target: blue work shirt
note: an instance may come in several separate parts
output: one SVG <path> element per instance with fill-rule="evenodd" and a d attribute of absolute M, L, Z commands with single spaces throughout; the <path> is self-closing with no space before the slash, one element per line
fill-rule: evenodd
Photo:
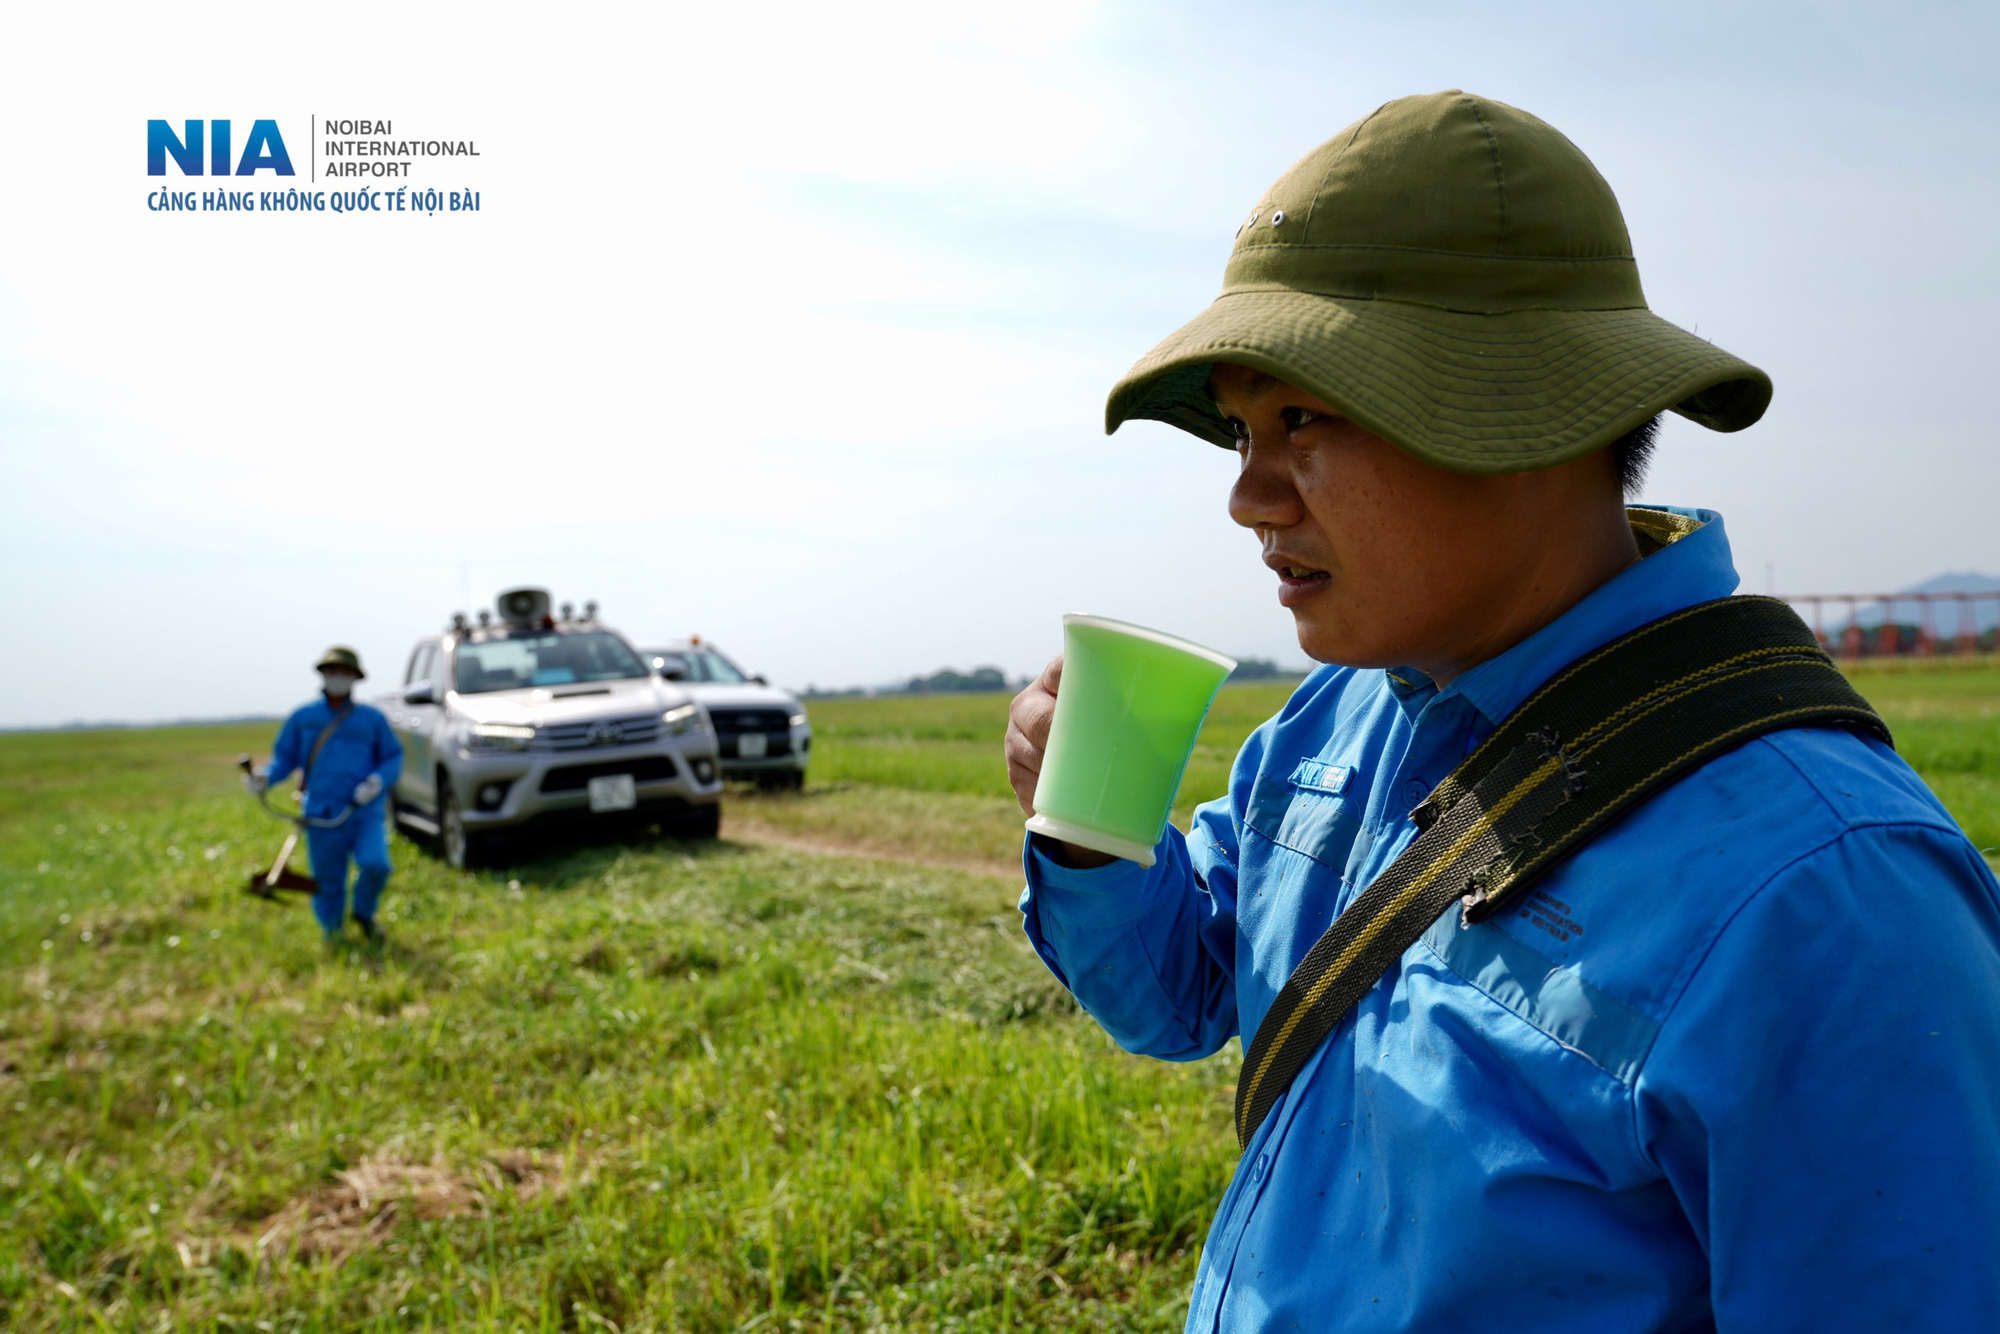
<path fill-rule="evenodd" d="M 1611 825 L 1511 909 L 1470 928 L 1449 912 L 1374 986 L 1304 1068 L 1250 1143 L 1212 1221 L 1193 1292 L 1188 1330 L 1880 1331 L 2000 1329 L 2000 885 L 1944 809 L 1890 748 L 1840 728 L 1775 732 L 1716 758 Z M 1065 869 L 1029 845 L 1022 909 L 1033 945 L 1089 1012 L 1130 1052 L 1197 1060 L 1256 1030 L 1279 988 L 1326 926 L 1416 837 L 1408 812 L 1538 685 L 1581 654 L 1666 613 L 1732 592 L 1738 582 L 1718 515 L 1640 511 L 1634 528 L 1672 539 L 1525 641 L 1439 689 L 1412 670 L 1317 669 L 1241 750 L 1226 797 L 1198 808 L 1188 834 L 1169 829 L 1152 868 Z"/>
<path fill-rule="evenodd" d="M 371 774 L 380 778 L 384 794 L 394 787 L 402 769 L 403 751 L 385 716 L 374 707 L 353 700 L 341 713 L 348 715 L 324 745 L 312 766 L 303 807 L 306 814 L 320 818 L 336 815 L 350 804 L 355 788 Z M 335 715 L 324 695 L 294 711 L 282 726 L 266 776 L 273 786 L 305 765 L 322 730 L 334 721 Z M 386 795 L 380 795 L 356 813 L 364 816 L 381 810 Z"/>

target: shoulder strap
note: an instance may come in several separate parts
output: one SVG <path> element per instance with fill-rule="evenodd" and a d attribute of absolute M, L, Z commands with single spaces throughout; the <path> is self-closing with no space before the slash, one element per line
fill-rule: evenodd
<path fill-rule="evenodd" d="M 350 702 L 346 708 L 335 713 L 332 719 L 318 734 L 310 750 L 301 772 L 301 786 L 309 786 L 310 774 L 324 747 L 330 738 L 356 710 L 358 706 Z"/>
<path fill-rule="evenodd" d="M 1521 705 L 1412 813 L 1422 832 L 1329 927 L 1291 974 L 1257 1029 L 1236 1086 L 1235 1117 L 1239 1145 L 1245 1148 L 1275 1101 L 1354 1004 L 1449 907 L 1460 903 L 1468 923 L 1490 915 L 1627 810 L 1689 770 L 1759 734 L 1802 725 L 1842 725 L 1891 742 L 1887 727 L 1821 650 L 1814 635 L 1785 603 L 1769 597 L 1730 597 L 1696 605 L 1647 624 L 1570 664 Z"/>

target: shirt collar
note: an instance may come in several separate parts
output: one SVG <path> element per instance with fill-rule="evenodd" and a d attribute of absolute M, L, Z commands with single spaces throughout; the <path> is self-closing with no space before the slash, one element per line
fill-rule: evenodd
<path fill-rule="evenodd" d="M 1643 506 L 1628 509 L 1644 556 L 1551 622 L 1510 649 L 1458 676 L 1439 696 L 1459 695 L 1496 725 L 1561 668 L 1618 637 L 1671 612 L 1732 593 L 1739 583 L 1721 515 L 1709 510 L 1663 506 Z M 1387 673 L 1389 687 L 1407 709 L 1432 688 L 1426 677 L 1413 669 L 1399 667 Z"/>

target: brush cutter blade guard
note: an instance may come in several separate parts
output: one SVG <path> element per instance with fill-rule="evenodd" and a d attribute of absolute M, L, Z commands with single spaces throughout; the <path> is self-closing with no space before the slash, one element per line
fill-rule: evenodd
<path fill-rule="evenodd" d="M 312 877 L 298 873 L 287 867 L 281 867 L 275 880 L 266 871 L 250 871 L 246 888 L 248 893 L 274 903 L 284 903 L 276 891 L 293 891 L 309 895 L 317 892 L 317 882 Z"/>
<path fill-rule="evenodd" d="M 276 890 L 292 890 L 305 893 L 317 893 L 317 881 L 311 877 L 290 870 L 289 860 L 299 841 L 299 830 L 294 826 L 267 871 L 251 873 L 248 892 L 271 902 L 277 902 Z"/>

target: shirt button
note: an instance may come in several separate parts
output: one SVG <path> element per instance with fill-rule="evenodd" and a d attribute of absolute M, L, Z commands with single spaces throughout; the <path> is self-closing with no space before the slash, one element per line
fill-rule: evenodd
<path fill-rule="evenodd" d="M 1414 808 L 1425 800 L 1430 790 L 1428 785 L 1419 779 L 1411 779 L 1404 785 L 1404 795 L 1409 806 Z"/>

